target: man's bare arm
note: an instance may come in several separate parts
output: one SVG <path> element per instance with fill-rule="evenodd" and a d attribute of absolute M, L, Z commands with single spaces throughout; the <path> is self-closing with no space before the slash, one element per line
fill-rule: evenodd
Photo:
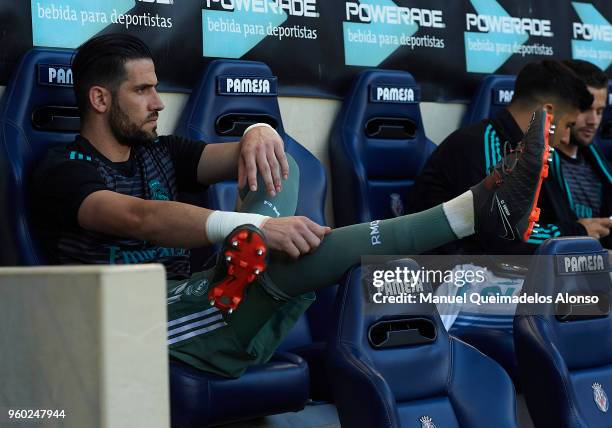
<path fill-rule="evenodd" d="M 227 180 L 236 180 L 238 175 L 238 163 L 240 155 L 240 142 L 227 143 L 209 144 L 203 150 L 198 166 L 197 177 L 199 183 L 205 185 L 209 185 Z"/>
<path fill-rule="evenodd" d="M 125 237 L 152 242 L 161 246 L 170 247 L 191 248 L 210 245 L 206 235 L 205 227 L 208 216 L 213 212 L 208 209 L 178 202 L 151 200 L 146 200 L 110 191 L 98 191 L 87 196 L 80 206 L 78 213 L 78 223 L 85 229 L 121 237 Z"/>
<path fill-rule="evenodd" d="M 206 230 L 206 222 L 213 211 L 184 203 L 169 201 L 146 200 L 106 190 L 93 193 L 86 197 L 78 210 L 78 223 L 85 229 L 121 237 L 127 237 L 150 242 L 165 247 L 193 248 L 210 245 Z M 330 228 L 318 225 L 305 217 L 268 218 L 261 227 L 271 249 L 283 251 L 296 258 L 317 248 L 324 236 L 330 232 Z"/>

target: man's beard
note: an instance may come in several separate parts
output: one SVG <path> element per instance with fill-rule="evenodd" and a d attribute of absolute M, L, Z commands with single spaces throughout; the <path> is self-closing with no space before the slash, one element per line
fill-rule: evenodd
<path fill-rule="evenodd" d="M 157 133 L 155 129 L 150 132 L 145 131 L 133 122 L 131 121 L 129 117 L 120 107 L 117 102 L 113 102 L 110 109 L 109 122 L 111 130 L 114 136 L 119 143 L 125 146 L 133 147 L 142 145 L 146 146 L 154 142 L 157 138 Z M 150 114 L 147 120 L 157 117 L 158 113 L 156 112 Z"/>
<path fill-rule="evenodd" d="M 570 136 L 570 145 L 572 145 L 578 147 L 587 147 L 591 144 L 593 140 L 592 140 L 589 142 L 585 142 L 581 141 L 572 134 Z"/>

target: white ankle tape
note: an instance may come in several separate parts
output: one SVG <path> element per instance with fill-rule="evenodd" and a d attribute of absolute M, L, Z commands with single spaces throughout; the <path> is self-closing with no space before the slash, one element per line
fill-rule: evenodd
<path fill-rule="evenodd" d="M 250 224 L 255 226 L 261 228 L 265 222 L 269 217 L 258 214 L 218 211 L 214 211 L 209 216 L 205 226 L 208 240 L 213 244 L 221 242 L 230 234 L 232 230 L 241 225 L 246 224 Z"/>
<path fill-rule="evenodd" d="M 442 204 L 442 207 L 451 228 L 455 234 L 460 239 L 471 235 L 475 233 L 474 228 L 474 216 L 473 193 L 469 190 L 455 198 Z"/>

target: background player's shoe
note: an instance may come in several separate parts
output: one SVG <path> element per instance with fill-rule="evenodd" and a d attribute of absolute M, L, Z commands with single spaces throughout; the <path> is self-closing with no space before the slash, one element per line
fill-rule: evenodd
<path fill-rule="evenodd" d="M 539 217 L 540 211 L 537 205 L 542 181 L 548 175 L 549 135 L 553 133 L 552 116 L 544 110 L 539 110 L 533 114 L 529 127 L 522 141 L 512 153 L 505 154 L 503 159 L 483 181 L 471 189 L 474 197 L 475 221 L 475 231 L 482 236 L 492 235 L 509 240 L 521 239 L 527 242 L 535 223 Z"/>
<path fill-rule="evenodd" d="M 215 277 L 220 276 L 220 280 L 214 280 L 215 285 L 210 288 L 208 295 L 211 304 L 222 310 L 226 311 L 230 314 L 236 309 L 243 299 L 246 287 L 254 281 L 267 268 L 268 250 L 265 238 L 260 230 L 252 225 L 245 224 L 236 228 L 227 236 L 222 247 Z"/>

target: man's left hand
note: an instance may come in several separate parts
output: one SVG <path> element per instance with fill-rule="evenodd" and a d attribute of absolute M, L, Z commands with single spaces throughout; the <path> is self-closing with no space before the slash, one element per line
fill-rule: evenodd
<path fill-rule="evenodd" d="M 240 154 L 238 164 L 238 187 L 242 188 L 248 183 L 250 190 L 257 191 L 257 172 L 261 175 L 267 191 L 272 197 L 282 190 L 282 185 L 281 178 L 287 180 L 289 173 L 289 167 L 285 153 L 283 141 L 279 134 L 273 129 L 268 127 L 260 126 L 250 130 L 241 138 L 240 145 Z"/>

